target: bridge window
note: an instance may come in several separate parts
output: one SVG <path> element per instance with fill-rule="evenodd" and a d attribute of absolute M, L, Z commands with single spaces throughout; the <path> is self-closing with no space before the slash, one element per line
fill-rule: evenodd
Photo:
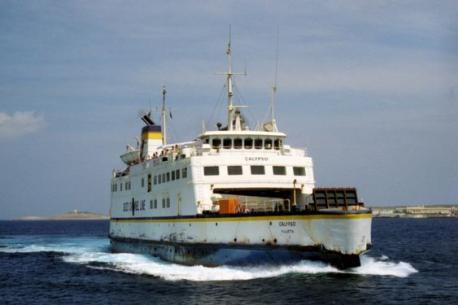
<path fill-rule="evenodd" d="M 217 166 L 208 166 L 204 167 L 204 175 L 207 176 L 212 176 L 219 175 L 219 167 Z"/>
<path fill-rule="evenodd" d="M 293 171 L 295 176 L 304 176 L 306 175 L 305 168 L 303 167 L 293 167 Z"/>
<path fill-rule="evenodd" d="M 244 139 L 244 148 L 247 149 L 251 149 L 253 146 L 253 139 L 251 138 L 248 138 Z"/>
<path fill-rule="evenodd" d="M 168 171 L 166 174 L 166 181 L 169 182 L 170 180 L 170 174 Z"/>
<path fill-rule="evenodd" d="M 234 140 L 234 149 L 241 149 L 242 147 L 242 139 L 238 138 L 237 138 L 235 139 Z"/>
<path fill-rule="evenodd" d="M 159 173 L 158 178 L 158 184 L 161 184 L 162 182 L 162 178 L 160 177 L 162 177 Z"/>
<path fill-rule="evenodd" d="M 273 166 L 273 174 L 276 175 L 286 175 L 286 170 L 285 166 Z"/>
<path fill-rule="evenodd" d="M 187 168 L 183 168 L 182 171 L 182 176 L 183 180 L 185 178 L 187 178 Z"/>
<path fill-rule="evenodd" d="M 225 138 L 223 141 L 223 148 L 226 149 L 231 149 L 232 147 L 232 139 L 230 138 Z"/>
<path fill-rule="evenodd" d="M 262 149 L 263 144 L 263 140 L 261 139 L 255 139 L 254 142 L 255 149 Z"/>
<path fill-rule="evenodd" d="M 228 173 L 228 175 L 240 175 L 244 174 L 242 172 L 242 166 L 229 166 L 227 167 Z"/>
<path fill-rule="evenodd" d="M 264 166 L 252 165 L 251 168 L 251 174 L 254 175 L 264 175 L 265 173 L 265 168 Z"/>
<path fill-rule="evenodd" d="M 172 171 L 171 174 L 171 180 L 174 181 L 175 179 L 175 171 Z"/>
<path fill-rule="evenodd" d="M 142 177 L 141 182 L 141 187 L 144 187 L 145 181 L 144 182 L 144 177 Z"/>
<path fill-rule="evenodd" d="M 275 150 L 279 150 L 281 148 L 282 142 L 280 139 L 276 139 L 274 142 L 274 148 Z"/>
<path fill-rule="evenodd" d="M 166 176 L 164 172 L 162 175 L 162 182 L 165 183 L 166 181 Z"/>
<path fill-rule="evenodd" d="M 265 139 L 264 144 L 265 149 L 272 149 L 272 140 L 270 139 Z"/>
<path fill-rule="evenodd" d="M 215 139 L 212 139 L 212 148 L 217 149 L 221 146 L 221 139 L 217 138 L 213 138 Z"/>

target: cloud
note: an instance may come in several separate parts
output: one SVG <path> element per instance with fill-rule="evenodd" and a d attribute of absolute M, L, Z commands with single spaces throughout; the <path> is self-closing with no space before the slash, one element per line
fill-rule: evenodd
<path fill-rule="evenodd" d="M 25 135 L 30 134 L 37 132 L 45 126 L 45 122 L 44 118 L 40 115 L 33 112 L 16 112 L 11 115 L 0 111 L 0 139 L 7 139 L 20 137 Z"/>

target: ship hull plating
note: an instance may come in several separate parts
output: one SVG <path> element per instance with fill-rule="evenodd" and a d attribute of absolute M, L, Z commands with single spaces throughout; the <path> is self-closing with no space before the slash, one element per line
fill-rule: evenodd
<path fill-rule="evenodd" d="M 360 266 L 359 254 L 366 252 L 370 245 L 370 231 L 371 215 L 366 213 L 345 213 L 334 215 L 325 214 L 303 215 L 284 215 L 249 217 L 208 217 L 164 219 L 113 219 L 110 223 L 110 235 L 113 252 L 128 252 L 149 254 L 167 261 L 188 265 L 202 265 L 207 266 L 232 265 L 285 264 L 306 259 L 326 261 L 341 269 Z"/>
<path fill-rule="evenodd" d="M 346 255 L 333 251 L 328 251 L 319 246 L 298 247 L 276 246 L 241 245 L 211 244 L 187 244 L 169 243 L 141 240 L 115 238 L 111 238 L 111 243 L 112 251 L 116 253 L 131 253 L 148 254 L 166 261 L 186 265 L 201 265 L 211 267 L 222 265 L 235 266 L 250 266 L 266 264 L 275 265 L 294 263 L 303 260 L 313 260 L 327 262 L 340 269 L 343 269 L 360 266 L 360 260 L 359 255 Z"/>

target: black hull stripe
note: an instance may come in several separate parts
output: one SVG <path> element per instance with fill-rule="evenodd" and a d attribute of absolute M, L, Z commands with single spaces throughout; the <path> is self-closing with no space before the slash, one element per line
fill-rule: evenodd
<path fill-rule="evenodd" d="M 196 215 L 174 216 L 145 217 L 111 217 L 110 219 L 114 221 L 133 220 L 207 220 L 242 219 L 244 218 L 252 220 L 268 220 L 269 216 L 274 220 L 278 218 L 292 218 L 296 217 L 303 218 L 330 218 L 334 219 L 343 218 L 370 218 L 373 212 L 365 210 L 367 211 L 342 211 L 320 212 L 288 213 L 260 213 L 238 214 L 204 214 Z"/>

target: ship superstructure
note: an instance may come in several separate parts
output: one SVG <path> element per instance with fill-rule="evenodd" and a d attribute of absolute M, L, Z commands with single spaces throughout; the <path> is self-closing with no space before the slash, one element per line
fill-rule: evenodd
<path fill-rule="evenodd" d="M 166 260 L 187 264 L 217 265 L 222 264 L 242 264 L 260 262 L 278 263 L 305 258 L 316 258 L 328 260 L 339 267 L 359 266 L 359 255 L 368 249 L 371 243 L 371 214 L 358 200 L 355 188 L 315 188 L 312 159 L 304 149 L 293 148 L 286 143 L 286 134 L 279 131 L 273 113 L 270 121 L 258 129 L 251 130 L 242 113 L 242 107 L 233 104 L 233 81 L 231 45 L 229 40 L 227 51 L 228 69 L 226 76 L 227 100 L 227 125 L 218 124 L 217 130 L 203 132 L 193 141 L 181 143 L 167 143 L 166 128 L 167 110 L 165 104 L 166 92 L 163 88 L 163 102 L 160 125 L 155 124 L 149 113 L 141 116 L 144 125 L 138 147 L 129 146 L 121 158 L 126 165 L 125 169 L 113 172 L 111 184 L 111 206 L 110 237 L 114 251 L 143 252 L 158 256 Z"/>

